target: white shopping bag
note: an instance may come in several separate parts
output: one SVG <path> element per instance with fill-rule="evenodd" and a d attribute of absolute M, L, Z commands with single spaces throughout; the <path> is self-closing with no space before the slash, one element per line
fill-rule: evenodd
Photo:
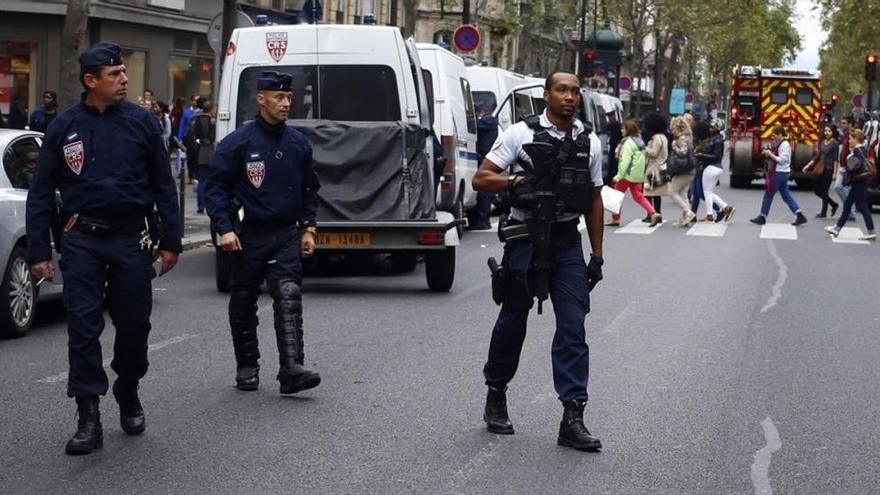
<path fill-rule="evenodd" d="M 624 193 L 606 185 L 601 188 L 601 195 L 605 209 L 614 214 L 619 214 L 622 206 L 622 202 L 624 198 Z"/>

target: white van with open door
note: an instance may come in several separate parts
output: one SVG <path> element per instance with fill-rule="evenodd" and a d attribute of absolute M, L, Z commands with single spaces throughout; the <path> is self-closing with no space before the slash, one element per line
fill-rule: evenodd
<path fill-rule="evenodd" d="M 493 113 L 510 90 L 521 85 L 529 83 L 528 78 L 524 75 L 496 67 L 478 66 L 468 66 L 467 71 L 467 76 L 470 81 L 475 105 L 481 105 L 488 113 Z"/>
<path fill-rule="evenodd" d="M 445 161 L 438 187 L 437 206 L 442 210 L 451 212 L 457 217 L 461 217 L 465 211 L 476 206 L 477 194 L 471 183 L 478 167 L 478 157 L 476 153 L 476 121 L 470 83 L 467 78 L 465 64 L 459 56 L 435 44 L 417 43 L 418 50 L 426 86 L 433 96 L 433 129 L 443 148 Z"/>
<path fill-rule="evenodd" d="M 453 284 L 455 269 L 455 249 L 459 242 L 457 229 L 465 220 L 436 209 L 433 169 L 433 146 L 430 134 L 430 102 L 414 40 L 405 41 L 397 27 L 348 25 L 275 25 L 235 29 L 232 33 L 223 70 L 218 101 L 217 141 L 257 116 L 256 80 L 264 70 L 279 71 L 293 75 L 293 98 L 289 124 L 305 134 L 313 149 L 313 164 L 321 183 L 317 221 L 317 254 L 344 254 L 360 252 L 388 253 L 400 269 L 414 269 L 419 255 L 424 255 L 429 289 L 447 292 Z M 218 248 L 217 289 L 228 288 L 229 265 Z"/>

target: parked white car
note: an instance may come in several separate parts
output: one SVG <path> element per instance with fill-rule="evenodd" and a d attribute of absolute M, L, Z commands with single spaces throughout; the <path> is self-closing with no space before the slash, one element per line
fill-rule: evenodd
<path fill-rule="evenodd" d="M 25 224 L 25 213 L 27 193 L 33 168 L 42 143 L 42 132 L 0 129 L 0 162 L 4 171 L 0 176 L 0 260 L 3 271 L 0 286 L 0 337 L 21 337 L 29 331 L 35 319 L 38 299 L 60 294 L 62 287 L 60 270 L 56 270 L 56 278 L 52 281 L 46 280 L 38 285 L 31 274 L 26 251 Z M 54 260 L 57 268 L 57 253 L 53 252 Z"/>

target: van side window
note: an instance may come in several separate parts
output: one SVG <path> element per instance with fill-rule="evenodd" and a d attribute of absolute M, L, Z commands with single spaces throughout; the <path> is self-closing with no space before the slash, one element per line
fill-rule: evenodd
<path fill-rule="evenodd" d="M 350 121 L 400 121 L 402 117 L 396 75 L 391 67 L 377 65 L 329 65 L 325 66 L 281 66 L 273 69 L 293 75 L 293 98 L 290 119 L 320 119 Z M 236 127 L 253 119 L 260 111 L 254 96 L 256 92 L 256 81 L 265 67 L 252 67 L 244 70 L 240 77 L 236 113 Z"/>
<path fill-rule="evenodd" d="M 473 91 L 472 94 L 475 105 L 479 106 L 485 109 L 487 113 L 493 113 L 497 106 L 497 101 L 494 93 L 490 91 Z"/>
<path fill-rule="evenodd" d="M 532 99 L 529 94 L 521 92 L 514 92 L 515 114 L 515 123 L 535 113 L 532 104 Z"/>
<path fill-rule="evenodd" d="M 421 69 L 422 76 L 428 101 L 428 106 L 431 124 L 433 125 L 435 120 L 435 109 L 434 107 L 435 103 L 434 96 L 433 75 L 428 69 Z"/>
<path fill-rule="evenodd" d="M 472 134 L 476 134 L 476 119 L 470 84 L 468 80 L 461 78 L 460 81 L 464 102 L 468 133 Z"/>

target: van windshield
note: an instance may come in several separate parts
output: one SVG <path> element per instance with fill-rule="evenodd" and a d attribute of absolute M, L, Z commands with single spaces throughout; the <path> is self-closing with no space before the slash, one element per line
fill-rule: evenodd
<path fill-rule="evenodd" d="M 378 65 L 321 65 L 320 69 L 316 66 L 272 66 L 271 70 L 288 73 L 293 76 L 293 99 L 289 119 L 320 119 L 346 121 L 398 121 L 402 119 L 396 75 L 391 67 Z M 244 70 L 240 76 L 236 112 L 236 127 L 255 118 L 259 110 L 255 97 L 256 91 L 256 80 L 267 67 L 252 67 Z M 320 72 L 320 86 L 316 83 Z"/>

